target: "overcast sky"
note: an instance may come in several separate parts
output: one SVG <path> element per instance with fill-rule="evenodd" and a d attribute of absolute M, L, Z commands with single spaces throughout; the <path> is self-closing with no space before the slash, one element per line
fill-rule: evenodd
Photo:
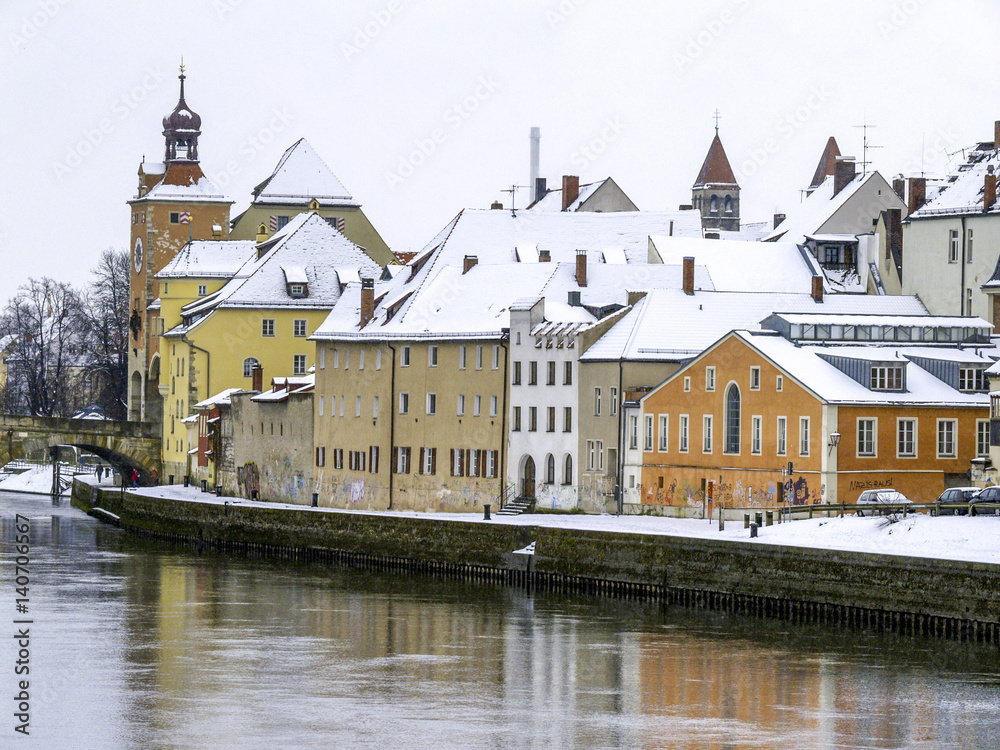
<path fill-rule="evenodd" d="M 125 247 L 141 157 L 162 160 L 161 120 L 177 103 L 177 70 L 182 54 L 187 68 L 187 103 L 202 116 L 201 163 L 205 172 L 235 200 L 233 216 L 247 205 L 252 187 L 267 176 L 286 147 L 305 136 L 355 197 L 393 251 L 418 250 L 463 207 L 487 207 L 497 198 L 510 205 L 509 185 L 528 185 L 530 126 L 541 127 L 541 172 L 553 186 L 566 173 L 587 182 L 612 176 L 642 210 L 674 209 L 691 199 L 690 191 L 714 133 L 714 111 L 721 111 L 720 134 L 742 189 L 742 220 L 764 220 L 797 204 L 830 134 L 836 137 L 843 153 L 862 157 L 862 122 L 871 124 L 869 160 L 885 175 L 946 172 L 973 141 L 992 139 L 1000 105 L 992 42 L 1000 22 L 1000 4 L 986 0 L 786 0 L 708 0 L 701 2 L 594 0 L 376 0 L 174 0 L 168 1 L 5 0 L 0 6 L 0 86 L 8 105 L 0 123 L 0 196 L 6 209 L 0 217 L 0 302 L 30 275 L 82 283 L 104 247 Z M 527 202 L 525 190 L 516 192 L 517 207 Z"/>

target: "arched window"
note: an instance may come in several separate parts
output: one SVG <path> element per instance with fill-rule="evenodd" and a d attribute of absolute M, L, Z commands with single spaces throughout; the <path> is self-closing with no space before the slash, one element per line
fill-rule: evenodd
<path fill-rule="evenodd" d="M 735 383 L 728 388 L 726 396 L 726 416 L 725 453 L 739 453 L 740 449 L 740 391 Z"/>
<path fill-rule="evenodd" d="M 573 460 L 571 454 L 567 453 L 564 460 L 564 470 L 563 485 L 570 485 L 573 483 L 572 466 Z"/>
<path fill-rule="evenodd" d="M 260 367 L 259 360 L 253 357 L 247 357 L 243 363 L 243 376 L 248 378 L 252 377 L 254 369 Z"/>
<path fill-rule="evenodd" d="M 548 454 L 546 458 L 546 464 L 545 483 L 550 485 L 555 483 L 555 463 L 553 454 Z"/>
<path fill-rule="evenodd" d="M 718 198 L 716 195 L 712 195 L 710 201 L 710 213 L 718 213 Z"/>
<path fill-rule="evenodd" d="M 733 203 L 732 196 L 726 195 L 724 203 L 724 209 L 725 213 L 733 213 Z"/>

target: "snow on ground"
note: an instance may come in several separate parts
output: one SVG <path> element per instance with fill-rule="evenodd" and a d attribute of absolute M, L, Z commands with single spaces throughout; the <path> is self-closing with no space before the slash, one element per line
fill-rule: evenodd
<path fill-rule="evenodd" d="M 40 466 L 18 474 L 0 474 L 0 491 L 6 491 L 45 494 L 50 494 L 52 486 L 53 474 L 51 466 Z M 66 491 L 64 495 L 70 494 Z"/>
<path fill-rule="evenodd" d="M 175 485 L 139 489 L 144 495 L 196 502 L 291 508 L 306 512 L 337 513 L 357 513 L 385 516 L 415 517 L 471 523 L 507 524 L 665 535 L 679 537 L 730 540 L 761 544 L 795 546 L 819 549 L 842 550 L 937 559 L 1000 564 L 1000 516 L 956 516 L 934 517 L 917 513 L 892 524 L 882 517 L 857 516 L 805 519 L 762 527 L 756 539 L 751 539 L 742 521 L 726 520 L 724 531 L 719 531 L 717 521 L 634 516 L 559 514 L 530 514 L 506 517 L 493 514 L 491 520 L 485 521 L 481 512 L 464 514 L 454 513 L 381 512 L 355 511 L 279 503 L 259 503 L 239 498 L 220 498 L 196 488 Z"/>

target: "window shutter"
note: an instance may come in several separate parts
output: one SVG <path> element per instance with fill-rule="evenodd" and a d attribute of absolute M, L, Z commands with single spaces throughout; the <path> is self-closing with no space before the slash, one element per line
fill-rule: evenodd
<path fill-rule="evenodd" d="M 436 449 L 432 448 L 428 450 L 430 450 L 431 470 L 431 474 L 434 475 L 436 474 Z"/>
<path fill-rule="evenodd" d="M 484 478 L 486 477 L 486 450 L 477 451 L 478 455 L 477 468 L 478 469 L 477 476 Z"/>
<path fill-rule="evenodd" d="M 426 473 L 425 470 L 426 465 L 425 462 L 425 448 L 421 447 L 420 450 L 420 456 L 419 473 L 422 474 Z"/>

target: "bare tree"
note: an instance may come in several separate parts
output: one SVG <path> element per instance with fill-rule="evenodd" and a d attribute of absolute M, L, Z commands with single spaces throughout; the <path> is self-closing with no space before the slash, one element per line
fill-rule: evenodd
<path fill-rule="evenodd" d="M 108 248 L 102 254 L 96 267 L 92 269 L 93 277 L 87 290 L 82 309 L 81 335 L 83 339 L 84 360 L 87 370 L 92 400 L 110 420 L 124 420 L 126 416 L 127 365 L 129 297 L 129 257 L 127 251 Z"/>

